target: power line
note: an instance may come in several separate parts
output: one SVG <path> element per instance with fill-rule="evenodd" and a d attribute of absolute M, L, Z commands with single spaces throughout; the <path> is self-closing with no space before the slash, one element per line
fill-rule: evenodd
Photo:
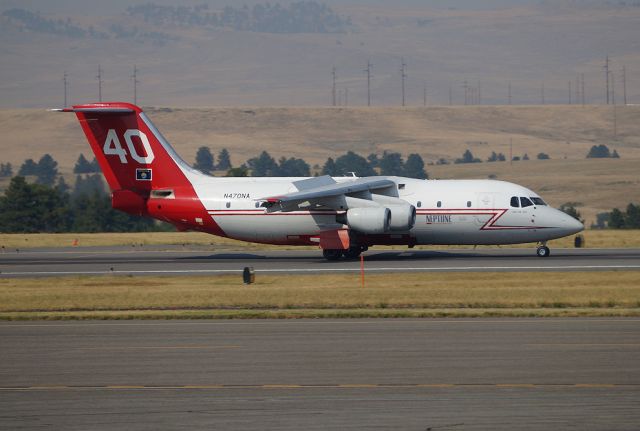
<path fill-rule="evenodd" d="M 615 98 L 615 74 L 613 73 L 611 73 L 611 100 L 613 105 L 617 104 L 616 103 Z"/>
<path fill-rule="evenodd" d="M 371 94 L 370 89 L 371 79 L 372 67 L 373 65 L 368 60 L 367 65 L 367 69 L 366 67 L 365 71 L 367 74 L 367 106 L 371 106 Z"/>
<path fill-rule="evenodd" d="M 608 55 L 606 57 L 604 69 L 605 69 L 606 87 L 606 104 L 610 104 L 610 92 L 609 81 L 610 77 L 609 64 L 610 63 Z"/>
<path fill-rule="evenodd" d="M 406 70 L 407 66 L 403 58 L 401 60 L 401 68 L 402 88 L 402 106 L 405 106 L 405 80 L 407 77 Z"/>
<path fill-rule="evenodd" d="M 335 106 L 336 106 L 336 71 L 335 65 L 332 69 L 332 105 Z"/>
<path fill-rule="evenodd" d="M 67 101 L 68 81 L 68 75 L 66 71 L 65 70 L 63 75 L 64 93 L 64 103 L 63 107 L 67 107 Z"/>
<path fill-rule="evenodd" d="M 626 67 L 624 64 L 622 67 L 622 72 L 623 92 L 623 99 L 624 105 L 627 105 L 627 99 L 626 80 Z"/>
<path fill-rule="evenodd" d="M 99 98 L 99 102 L 102 102 L 102 82 L 103 84 L 102 75 L 102 71 L 101 66 L 102 65 L 98 64 L 98 73 L 96 77 L 98 81 Z"/>
<path fill-rule="evenodd" d="M 568 82 L 568 104 L 571 105 L 572 103 L 572 83 L 570 79 Z"/>
<path fill-rule="evenodd" d="M 137 84 L 141 82 L 137 79 L 137 74 L 138 70 L 136 65 L 134 63 L 133 75 L 132 75 L 134 94 L 134 105 L 137 105 Z"/>
<path fill-rule="evenodd" d="M 466 80 L 463 82 L 464 96 L 464 104 L 467 105 L 468 105 L 469 101 L 469 88 L 468 83 Z"/>
<path fill-rule="evenodd" d="M 423 86 L 423 106 L 427 106 L 427 86 L 426 81 Z"/>

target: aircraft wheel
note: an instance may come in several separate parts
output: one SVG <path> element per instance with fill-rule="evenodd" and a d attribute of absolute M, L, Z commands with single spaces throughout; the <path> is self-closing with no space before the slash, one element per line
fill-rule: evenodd
<path fill-rule="evenodd" d="M 536 251 L 538 257 L 548 257 L 550 254 L 550 249 L 546 246 L 540 246 L 542 247 L 538 247 Z"/>
<path fill-rule="evenodd" d="M 358 258 L 363 251 L 363 248 L 359 246 L 354 246 L 356 247 L 351 247 L 348 249 L 344 251 L 344 257 L 347 259 L 354 259 Z"/>
<path fill-rule="evenodd" d="M 324 249 L 323 252 L 323 257 L 328 260 L 331 261 L 336 261 L 340 259 L 343 255 L 343 250 L 335 249 Z"/>

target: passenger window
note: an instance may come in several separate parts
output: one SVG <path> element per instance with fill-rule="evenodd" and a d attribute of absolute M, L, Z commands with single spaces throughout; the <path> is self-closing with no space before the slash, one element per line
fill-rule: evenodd
<path fill-rule="evenodd" d="M 442 202 L 440 201 L 437 202 L 437 206 L 439 209 L 442 205 Z"/>
<path fill-rule="evenodd" d="M 514 196 L 513 198 L 512 196 L 510 203 L 511 207 L 519 208 L 519 201 L 518 197 Z"/>
<path fill-rule="evenodd" d="M 472 204 L 471 201 L 467 201 L 467 207 L 470 208 Z"/>
<path fill-rule="evenodd" d="M 418 201 L 417 203 L 417 207 L 420 208 L 422 206 L 421 201 Z"/>
<path fill-rule="evenodd" d="M 524 208 L 525 207 L 532 206 L 533 204 L 528 198 L 524 197 L 520 197 L 521 206 Z"/>
<path fill-rule="evenodd" d="M 230 208 L 230 202 L 227 202 L 226 204 L 226 208 Z"/>

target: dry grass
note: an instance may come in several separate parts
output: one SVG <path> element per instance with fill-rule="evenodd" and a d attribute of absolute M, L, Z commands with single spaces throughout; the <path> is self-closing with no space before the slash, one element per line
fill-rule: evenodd
<path fill-rule="evenodd" d="M 73 245 L 77 239 L 78 247 L 95 246 L 130 246 L 134 247 L 146 246 L 177 245 L 210 246 L 216 249 L 241 250 L 245 249 L 258 250 L 269 250 L 300 249 L 301 247 L 276 246 L 244 242 L 196 232 L 157 232 L 153 233 L 99 233 L 29 234 L 0 234 L 0 247 L 7 249 L 22 249 L 38 247 L 68 247 Z M 640 248 L 640 230 L 588 230 L 582 233 L 585 241 L 585 246 L 589 248 Z M 574 236 L 552 241 L 548 244 L 553 248 L 569 248 L 574 246 Z M 416 249 L 459 248 L 459 246 L 446 247 L 426 246 L 420 246 Z M 531 247 L 530 243 L 508 247 Z M 315 247 L 303 247 L 307 249 L 318 249 Z M 397 249 L 406 248 L 398 246 Z"/>
<path fill-rule="evenodd" d="M 494 106 L 331 108 L 278 108 L 274 107 L 226 108 L 149 109 L 148 114 L 185 160 L 192 161 L 199 146 L 206 145 L 217 151 L 222 147 L 228 148 L 236 166 L 265 149 L 274 156 L 301 157 L 311 163 L 323 164 L 327 157 L 335 157 L 351 150 L 364 155 L 389 151 L 420 154 L 428 164 L 442 157 L 452 160 L 468 149 L 485 161 L 493 150 L 509 155 L 511 141 L 514 155 L 528 154 L 533 160 L 538 152 L 548 153 L 553 160 L 510 163 L 488 163 L 464 165 L 426 166 L 432 178 L 487 178 L 490 174 L 532 188 L 554 206 L 570 201 L 583 202 L 582 212 L 590 225 L 597 213 L 625 206 L 630 202 L 640 202 L 640 179 L 637 168 L 640 157 L 640 106 L 619 107 L 618 120 L 619 134 L 615 139 L 611 133 L 611 109 L 604 106 L 549 106 Z M 0 110 L 0 130 L 7 145 L 3 147 L 2 162 L 13 162 L 16 168 L 27 158 L 37 158 L 48 152 L 60 163 L 60 170 L 71 184 L 74 179 L 72 168 L 80 153 L 91 153 L 74 115 L 57 115 L 41 110 Z M 585 155 L 593 144 L 605 144 L 621 153 L 622 160 L 586 160 Z M 0 189 L 6 186 L 6 181 L 0 181 Z M 23 124 L 31 124 L 27 131 Z"/>
<path fill-rule="evenodd" d="M 611 108 L 599 105 L 582 106 L 546 105 L 542 106 L 478 106 L 394 107 L 297 107 L 177 108 L 146 109 L 149 116 L 185 160 L 192 161 L 199 146 L 207 145 L 215 149 L 227 147 L 236 166 L 265 149 L 274 156 L 301 157 L 309 162 L 322 164 L 325 160 L 350 150 L 363 154 L 397 151 L 405 154 L 417 152 L 428 162 L 442 157 L 452 159 L 460 156 L 468 147 L 478 158 L 486 159 L 493 150 L 508 155 L 512 140 L 514 156 L 528 153 L 533 159 L 538 152 L 546 152 L 555 160 L 583 161 L 591 145 L 605 143 L 618 151 L 624 159 L 640 158 L 640 124 L 637 120 L 640 106 L 618 107 L 618 136 L 613 138 Z M 58 115 L 40 109 L 0 110 L 0 123 L 4 141 L 10 143 L 3 150 L 3 160 L 19 165 L 26 158 L 36 158 L 45 153 L 53 154 L 63 172 L 70 173 L 79 153 L 89 154 L 90 149 L 74 115 Z M 27 131 L 23 127 L 25 123 L 31 124 Z"/>
<path fill-rule="evenodd" d="M 50 315 L 59 317 L 116 316 L 167 318 L 174 316 L 189 317 L 231 317 L 362 316 L 435 315 L 439 313 L 481 315 L 525 315 L 532 313 L 542 315 L 562 313 L 627 313 L 638 314 L 640 310 L 640 272 L 601 272 L 587 273 L 569 272 L 565 273 L 491 273 L 403 274 L 367 276 L 365 289 L 360 287 L 358 275 L 319 275 L 293 276 L 257 275 L 257 283 L 249 286 L 243 285 L 239 276 L 193 277 L 76 277 L 37 279 L 0 279 L 0 318 L 10 319 L 28 316 L 45 317 Z"/>

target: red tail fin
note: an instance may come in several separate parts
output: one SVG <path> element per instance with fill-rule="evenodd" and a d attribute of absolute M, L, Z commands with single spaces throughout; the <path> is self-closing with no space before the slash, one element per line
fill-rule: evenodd
<path fill-rule="evenodd" d="M 118 102 L 77 105 L 62 111 L 75 112 L 99 164 L 112 191 L 129 190 L 148 196 L 150 190 L 189 185 L 179 164 L 185 164 L 177 155 L 138 106 Z"/>
<path fill-rule="evenodd" d="M 139 107 L 128 103 L 112 102 L 80 105 L 57 110 L 64 112 L 75 112 L 112 192 L 112 207 L 132 214 L 147 215 L 170 222 L 181 228 L 201 230 L 216 234 L 222 234 L 219 228 L 208 214 L 188 178 L 201 175 L 184 162 L 176 153 Z"/>

